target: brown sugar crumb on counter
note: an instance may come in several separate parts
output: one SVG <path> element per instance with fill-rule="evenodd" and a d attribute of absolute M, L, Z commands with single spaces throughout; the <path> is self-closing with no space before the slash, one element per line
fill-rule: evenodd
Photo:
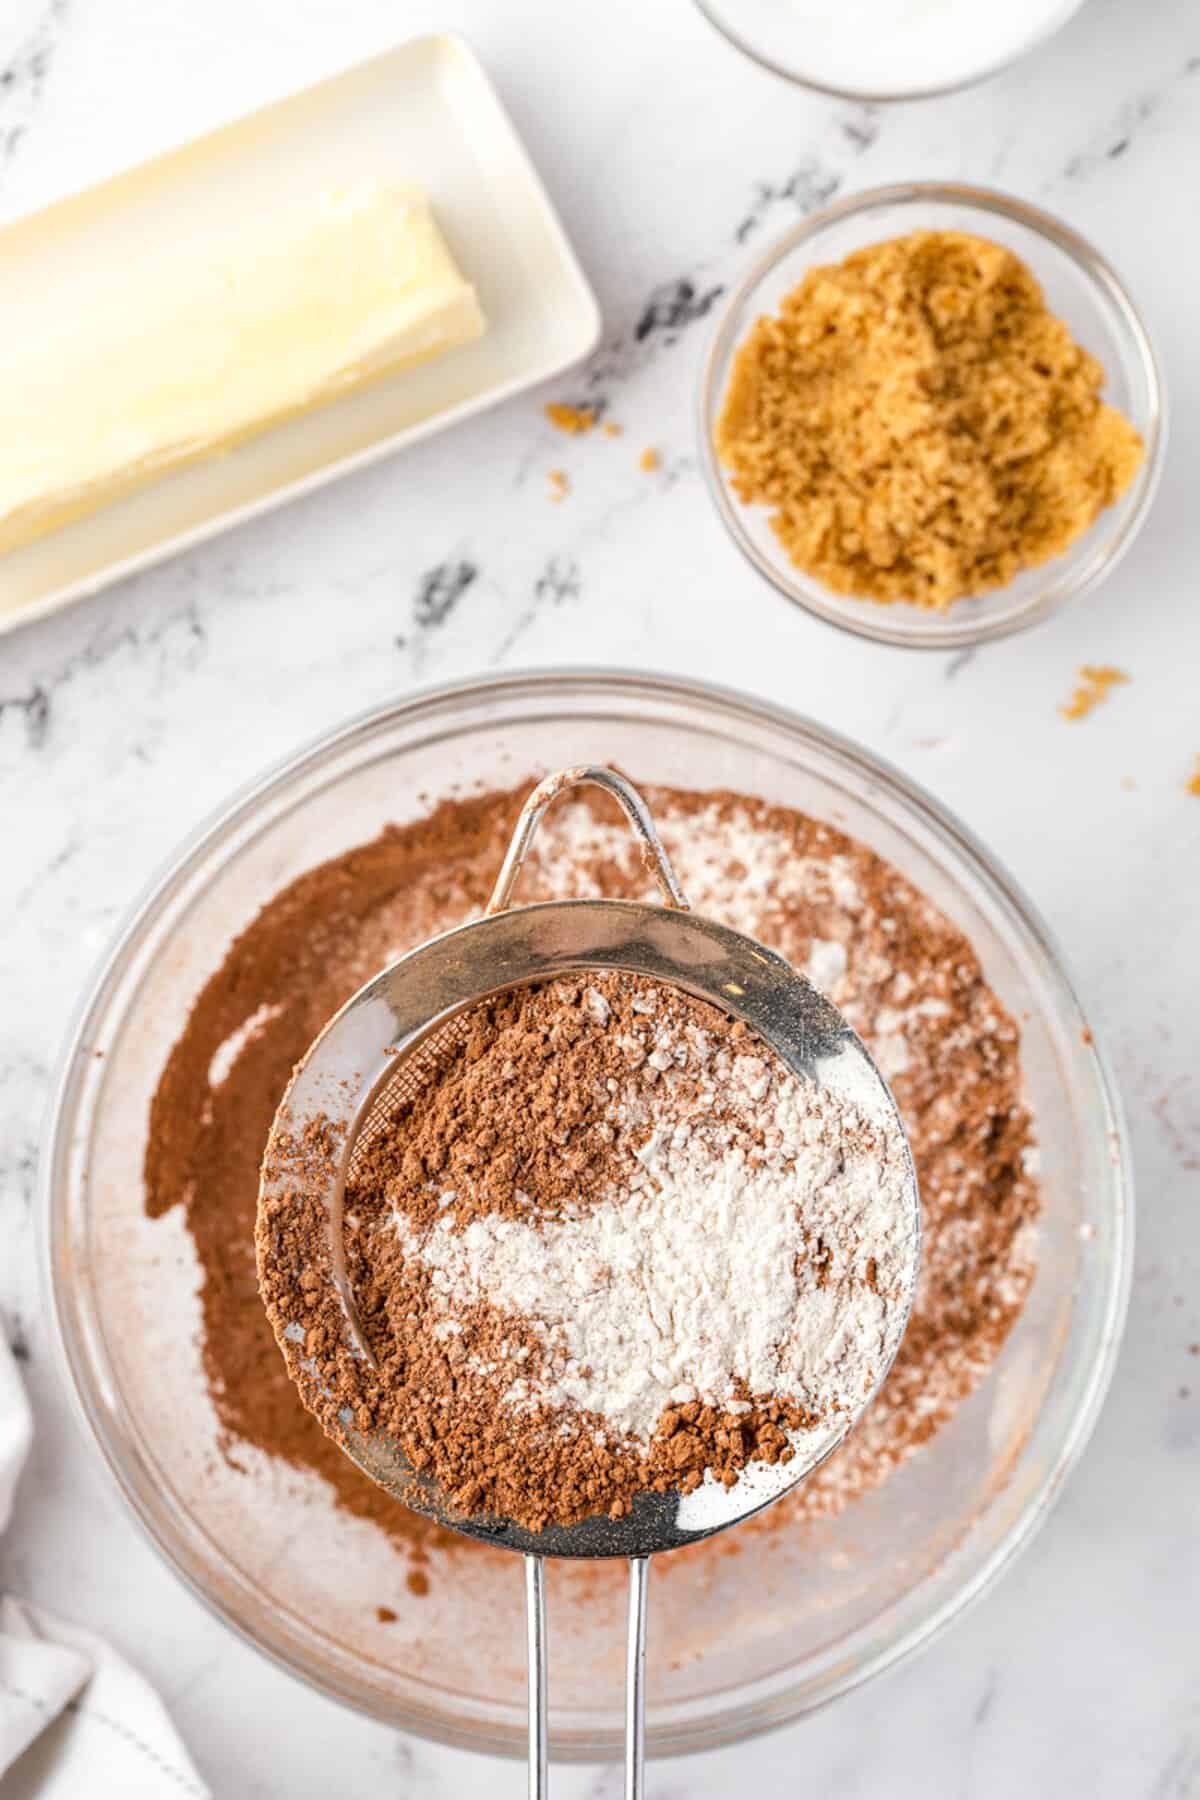
<path fill-rule="evenodd" d="M 548 497 L 555 502 L 561 502 L 570 492 L 570 483 L 566 472 L 560 468 L 554 468 L 548 472 Z"/>
<path fill-rule="evenodd" d="M 770 507 L 772 527 L 794 565 L 840 594 L 936 609 L 1008 584 L 1018 573 L 1062 553 L 1127 489 L 1143 457 L 1142 441 L 1131 423 L 1100 398 L 1106 372 L 1048 309 L 1035 276 L 1008 248 L 963 233 L 924 231 L 859 249 L 839 264 L 811 268 L 774 315 L 760 318 L 738 350 L 715 434 L 715 447 L 741 501 Z"/>
<path fill-rule="evenodd" d="M 622 435 L 622 427 L 617 423 L 610 421 L 605 421 L 603 427 L 604 434 L 609 437 L 617 437 Z"/>
<path fill-rule="evenodd" d="M 597 411 L 591 407 L 579 407 L 564 403 L 549 403 L 544 408 L 545 417 L 557 429 L 569 435 L 583 435 L 591 431 L 597 423 Z"/>
<path fill-rule="evenodd" d="M 639 460 L 639 467 L 642 472 L 651 473 L 657 471 L 661 465 L 660 453 L 654 447 L 648 447 L 642 451 Z"/>
<path fill-rule="evenodd" d="M 1131 679 L 1127 673 L 1115 667 L 1103 665 L 1083 665 L 1079 671 L 1079 679 L 1069 701 L 1060 708 L 1063 717 L 1070 721 L 1083 719 L 1108 698 L 1112 687 L 1128 684 Z"/>
<path fill-rule="evenodd" d="M 376 1618 L 379 1623 L 384 1624 L 395 1623 L 399 1616 L 392 1608 L 384 1605 L 378 1605 L 375 1610 Z"/>
<path fill-rule="evenodd" d="M 1186 784 L 1186 791 L 1193 796 L 1200 797 L 1200 754 L 1196 754 L 1195 763 L 1195 768 L 1194 772 Z"/>

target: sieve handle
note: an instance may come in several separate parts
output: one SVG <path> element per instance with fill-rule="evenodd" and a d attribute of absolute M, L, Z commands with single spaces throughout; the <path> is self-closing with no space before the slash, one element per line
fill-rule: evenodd
<path fill-rule="evenodd" d="M 630 1587 L 628 1617 L 625 1741 L 625 1800 L 643 1800 L 644 1784 L 646 1625 L 649 1569 L 649 1557 L 641 1556 L 630 1559 Z"/>
<path fill-rule="evenodd" d="M 548 1686 L 544 1573 L 544 1558 L 531 1553 L 525 1555 L 528 1687 L 528 1800 L 548 1800 Z"/>
<path fill-rule="evenodd" d="M 687 904 L 644 798 L 623 775 L 603 765 L 587 765 L 565 769 L 542 780 L 529 796 L 518 819 L 486 911 L 490 915 L 508 910 L 514 886 L 546 809 L 560 794 L 581 786 L 597 786 L 610 794 L 620 805 L 640 845 L 648 871 L 653 874 L 668 907 L 686 911 Z"/>
<path fill-rule="evenodd" d="M 544 1558 L 530 1553 L 525 1555 L 528 1685 L 528 1800 L 548 1800 L 548 1674 L 544 1571 Z M 644 1800 L 644 1772 L 646 1631 L 649 1566 L 648 1556 L 630 1558 L 625 1725 L 625 1800 Z"/>

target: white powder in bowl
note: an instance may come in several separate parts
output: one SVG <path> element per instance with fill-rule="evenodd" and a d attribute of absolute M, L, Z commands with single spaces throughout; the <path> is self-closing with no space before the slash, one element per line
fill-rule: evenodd
<path fill-rule="evenodd" d="M 901 97 L 952 87 L 999 69 L 1066 22 L 1083 0 L 1011 0 L 1004 6 L 987 5 L 983 0 L 735 0 L 702 0 L 703 9 L 742 47 L 801 80 L 865 98 Z"/>

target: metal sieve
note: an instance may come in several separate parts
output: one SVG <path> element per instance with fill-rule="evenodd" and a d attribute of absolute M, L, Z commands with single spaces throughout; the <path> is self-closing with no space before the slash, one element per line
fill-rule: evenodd
<path fill-rule="evenodd" d="M 626 1557 L 630 1564 L 626 1700 L 626 1797 L 637 1800 L 643 1795 L 646 1611 L 649 1556 L 700 1540 L 750 1517 L 796 1486 L 843 1441 L 885 1376 L 907 1320 L 916 1275 L 919 1211 L 915 1174 L 892 1097 L 863 1045 L 833 1006 L 782 958 L 745 935 L 690 912 L 643 798 L 622 775 L 602 766 L 563 770 L 537 786 L 521 812 L 484 917 L 423 944 L 370 980 L 327 1025 L 298 1067 L 277 1113 L 263 1169 L 270 1169 L 276 1133 L 297 1136 L 309 1125 L 332 1118 L 345 1126 L 341 1150 L 317 1197 L 328 1219 L 332 1279 L 339 1295 L 349 1349 L 375 1363 L 346 1272 L 343 1229 L 345 1187 L 361 1155 L 431 1078 L 464 1029 L 468 1010 L 500 992 L 574 973 L 621 971 L 681 989 L 749 1026 L 794 1073 L 853 1104 L 886 1108 L 900 1131 L 907 1161 L 906 1195 L 913 1248 L 901 1324 L 872 1390 L 854 1416 L 842 1416 L 788 1464 L 750 1464 L 730 1489 L 709 1480 L 691 1494 L 643 1492 L 623 1518 L 595 1517 L 534 1532 L 505 1517 L 461 1514 L 427 1474 L 413 1470 L 391 1438 L 361 1432 L 348 1413 L 341 1418 L 338 1442 L 366 1474 L 405 1503 L 454 1531 L 521 1553 L 525 1557 L 529 1674 L 529 1792 L 542 1800 L 548 1792 L 548 1689 L 543 1559 Z M 620 803 L 664 904 L 607 900 L 557 901 L 510 907 L 514 885 L 547 807 L 562 793 L 583 786 L 600 787 Z M 274 1191 L 265 1173 L 260 1202 Z"/>

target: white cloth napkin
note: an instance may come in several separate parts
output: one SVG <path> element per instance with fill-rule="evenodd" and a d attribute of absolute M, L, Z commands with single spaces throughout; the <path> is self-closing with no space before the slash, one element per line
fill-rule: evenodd
<path fill-rule="evenodd" d="M 7 1595 L 0 1602 L 0 1788 L 6 1800 L 152 1800 L 209 1800 L 209 1791 L 196 1772 L 160 1700 L 140 1674 L 96 1636 Z M 0 1532 L 9 1524 L 16 1485 L 32 1439 L 32 1417 L 17 1367 L 6 1342 L 0 1335 Z"/>

